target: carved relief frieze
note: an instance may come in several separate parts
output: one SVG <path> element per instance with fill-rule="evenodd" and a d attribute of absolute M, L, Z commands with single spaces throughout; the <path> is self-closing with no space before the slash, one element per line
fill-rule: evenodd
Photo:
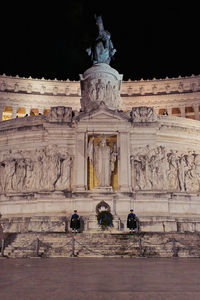
<path fill-rule="evenodd" d="M 158 119 L 158 115 L 157 115 L 152 107 L 134 107 L 133 106 L 131 115 L 132 117 L 132 122 L 135 123 L 142 122 L 140 123 L 149 122 L 156 122 Z"/>
<path fill-rule="evenodd" d="M 70 123 L 72 120 L 72 108 L 70 107 L 59 106 L 57 107 L 51 107 L 51 111 L 49 113 L 47 117 L 47 121 L 50 122 L 59 122 L 59 123 L 63 122 Z"/>
<path fill-rule="evenodd" d="M 71 171 L 73 159 L 65 149 L 61 149 L 54 145 L 34 150 L 19 150 L 11 151 L 8 153 L 1 153 L 0 166 L 0 194 L 44 191 L 65 190 L 70 190 L 71 186 Z"/>
<path fill-rule="evenodd" d="M 81 83 L 81 106 L 82 110 L 89 110 L 97 106 L 103 101 L 105 105 L 112 109 L 119 109 L 121 106 L 120 88 L 121 84 L 121 77 L 116 70 L 105 64 L 99 64 L 88 69 L 83 75 L 80 75 Z"/>
<path fill-rule="evenodd" d="M 186 192 L 195 193 L 200 191 L 200 154 L 193 151 L 183 152 L 174 150 L 170 150 L 166 148 L 161 146 L 157 147 L 151 147 L 148 145 L 142 149 L 142 147 L 135 149 L 134 153 L 131 157 L 132 183 L 134 190 L 163 190 L 177 192 Z"/>

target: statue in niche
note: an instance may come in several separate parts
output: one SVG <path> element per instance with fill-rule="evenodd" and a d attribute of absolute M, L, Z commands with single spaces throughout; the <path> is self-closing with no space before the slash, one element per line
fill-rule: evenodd
<path fill-rule="evenodd" d="M 111 40 L 111 34 L 106 30 L 104 30 L 103 22 L 101 16 L 95 16 L 96 22 L 97 27 L 98 25 L 98 35 L 92 46 L 86 50 L 88 54 L 91 58 L 93 64 L 102 63 L 110 64 L 110 62 L 112 58 L 116 52 L 116 49 L 114 49 L 113 44 Z"/>
<path fill-rule="evenodd" d="M 88 155 L 90 160 L 94 165 L 94 167 L 98 181 L 98 186 L 101 187 L 110 187 L 111 185 L 111 177 L 112 173 L 114 170 L 115 163 L 117 155 L 116 146 L 113 147 L 114 149 L 107 145 L 105 136 L 103 137 L 99 144 L 100 145 L 94 146 L 94 138 L 91 138 L 88 145 Z"/>

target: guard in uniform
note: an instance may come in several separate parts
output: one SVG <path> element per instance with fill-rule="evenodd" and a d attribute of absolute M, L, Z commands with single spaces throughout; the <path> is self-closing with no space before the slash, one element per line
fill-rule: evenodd
<path fill-rule="evenodd" d="M 71 217 L 70 228 L 72 228 L 72 232 L 76 232 L 77 234 L 79 227 L 80 229 L 80 219 L 78 213 L 77 215 L 77 210 L 74 210 L 74 213 Z"/>
<path fill-rule="evenodd" d="M 134 212 L 133 214 L 133 209 L 131 209 L 129 215 L 128 213 L 127 222 L 127 228 L 131 229 L 130 230 L 130 233 L 134 232 L 136 230 L 137 226 L 137 218 L 135 214 Z"/>

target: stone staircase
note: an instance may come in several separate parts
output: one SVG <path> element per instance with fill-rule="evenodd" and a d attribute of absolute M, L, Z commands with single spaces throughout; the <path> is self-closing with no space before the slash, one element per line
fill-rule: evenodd
<path fill-rule="evenodd" d="M 200 257 L 200 233 L 168 233 L 142 232 L 133 234 L 115 233 L 80 233 L 76 234 L 68 233 L 23 233 L 15 234 L 14 238 L 10 235 L 10 243 L 7 244 L 4 250 L 4 255 L 11 258 L 36 257 L 70 257 L 74 256 L 81 257 Z"/>

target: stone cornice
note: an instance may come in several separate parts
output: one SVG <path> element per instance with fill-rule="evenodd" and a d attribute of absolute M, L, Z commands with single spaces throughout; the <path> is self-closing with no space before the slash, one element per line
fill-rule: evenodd
<path fill-rule="evenodd" d="M 41 95 L 45 94 L 54 95 L 63 95 L 61 96 L 68 95 L 79 95 L 80 97 L 80 85 L 79 81 L 70 81 L 68 80 L 64 81 L 54 80 L 38 79 L 26 78 L 14 77 L 2 75 L 1 77 L 0 75 L 0 92 L 25 93 L 23 94 L 37 94 Z"/>
<path fill-rule="evenodd" d="M 195 92 L 200 91 L 200 75 L 196 76 L 193 75 L 189 77 L 168 78 L 162 79 L 144 80 L 142 79 L 138 81 L 132 81 L 130 80 L 122 82 L 121 93 L 122 97 L 125 96 L 151 95 L 168 94 L 177 94 L 182 93 Z M 55 80 L 43 79 L 45 78 L 39 79 L 27 78 L 16 76 L 17 77 L 8 76 L 4 75 L 0 75 L 0 91 L 10 91 L 16 93 L 20 92 L 27 93 L 47 94 L 60 95 L 80 95 L 80 81 L 75 81 L 65 80 L 65 81 L 54 79 Z"/>

